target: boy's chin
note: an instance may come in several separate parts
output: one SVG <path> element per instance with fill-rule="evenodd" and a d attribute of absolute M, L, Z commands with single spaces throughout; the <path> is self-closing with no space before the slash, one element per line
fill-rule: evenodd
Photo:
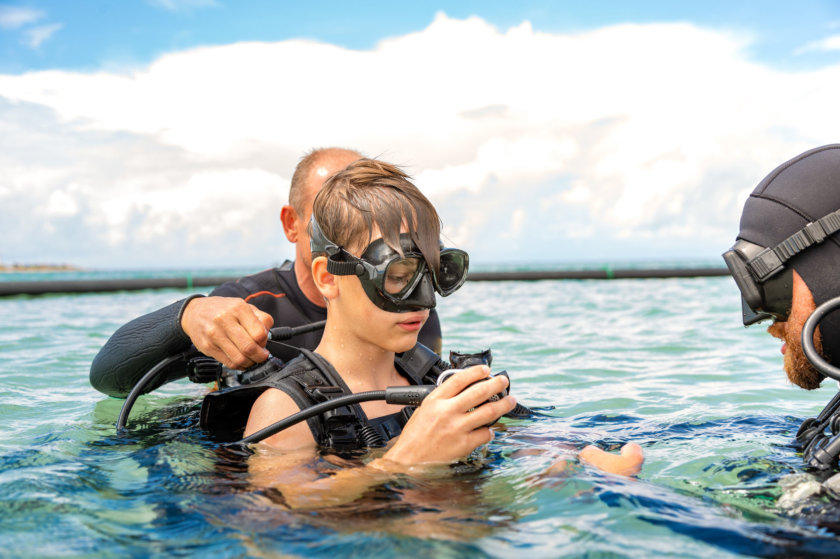
<path fill-rule="evenodd" d="M 416 336 L 403 340 L 395 341 L 389 349 L 395 353 L 401 353 L 409 350 L 416 346 L 418 341 Z"/>

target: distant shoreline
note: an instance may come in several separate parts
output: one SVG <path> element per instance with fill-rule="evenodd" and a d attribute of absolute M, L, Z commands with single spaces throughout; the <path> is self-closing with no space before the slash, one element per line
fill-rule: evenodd
<path fill-rule="evenodd" d="M 80 271 L 81 268 L 67 264 L 12 264 L 8 265 L 0 264 L 0 273 L 20 273 L 43 272 L 68 271 Z"/>

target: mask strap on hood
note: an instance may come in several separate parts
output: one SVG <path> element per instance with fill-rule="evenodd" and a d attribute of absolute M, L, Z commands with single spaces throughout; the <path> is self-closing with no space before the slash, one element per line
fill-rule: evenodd
<path fill-rule="evenodd" d="M 780 271 L 786 262 L 805 249 L 816 244 L 823 242 L 827 237 L 840 230 L 840 209 L 813 222 L 809 223 L 774 247 L 765 249 L 746 264 L 759 282 L 763 282 Z"/>

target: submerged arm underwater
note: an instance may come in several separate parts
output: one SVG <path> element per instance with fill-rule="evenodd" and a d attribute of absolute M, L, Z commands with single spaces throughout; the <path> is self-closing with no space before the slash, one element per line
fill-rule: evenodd
<path fill-rule="evenodd" d="M 452 383 L 449 387 L 451 394 L 431 392 L 430 396 L 416 411 L 410 420 L 420 429 L 406 429 L 400 437 L 393 439 L 384 455 L 379 450 L 374 458 L 362 466 L 345 468 L 325 477 L 318 478 L 312 469 L 301 470 L 301 465 L 314 459 L 316 447 L 291 449 L 273 448 L 269 443 L 254 446 L 256 453 L 249 464 L 254 486 L 276 489 L 282 494 L 286 505 L 294 509 L 315 509 L 332 507 L 351 503 L 375 488 L 397 480 L 407 475 L 416 480 L 440 479 L 453 475 L 450 467 L 486 445 L 495 435 L 486 427 L 488 419 L 498 416 L 503 400 L 485 403 L 462 416 L 472 421 L 470 425 L 457 427 L 448 408 L 453 404 L 452 395 L 457 396 L 463 388 Z M 604 472 L 627 476 L 638 474 L 644 459 L 641 447 L 634 443 L 627 443 L 618 455 L 589 445 L 577 455 L 580 462 L 594 466 Z M 551 477 L 566 471 L 573 458 L 561 456 L 542 472 L 541 477 Z M 308 436 L 305 430 L 292 435 L 292 440 L 301 441 L 300 435 Z"/>
<path fill-rule="evenodd" d="M 345 467 L 320 479 L 312 466 L 316 455 L 310 451 L 282 452 L 260 445 L 250 459 L 249 470 L 252 476 L 252 484 L 258 489 L 275 489 L 282 494 L 284 504 L 294 510 L 314 510 L 345 505 L 356 501 L 372 490 L 392 482 L 409 479 L 414 483 L 446 480 L 455 481 L 451 463 L 433 462 L 406 467 L 381 457 L 375 458 L 365 465 Z M 588 464 L 604 472 L 624 476 L 633 476 L 639 472 L 644 459 L 641 447 L 634 443 L 627 443 L 621 450 L 620 454 L 609 453 L 590 445 L 579 453 L 578 458 L 581 463 Z M 560 457 L 536 476 L 540 479 L 551 479 L 568 471 L 574 463 L 573 457 Z M 404 490 L 400 490 L 403 497 L 408 493 Z"/>

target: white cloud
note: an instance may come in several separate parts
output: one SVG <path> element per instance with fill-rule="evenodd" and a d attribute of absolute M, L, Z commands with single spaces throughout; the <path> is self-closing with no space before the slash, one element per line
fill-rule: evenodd
<path fill-rule="evenodd" d="M 79 205 L 76 199 L 69 193 L 65 191 L 54 191 L 49 196 L 43 209 L 45 215 L 60 216 L 71 216 L 76 215 L 79 211 Z"/>
<path fill-rule="evenodd" d="M 43 18 L 45 14 L 41 11 L 28 8 L 11 6 L 6 5 L 4 6 L 0 5 L 0 28 L 7 29 L 15 29 L 30 24 Z"/>
<path fill-rule="evenodd" d="M 835 35 L 818 40 L 810 42 L 798 49 L 797 48 L 796 54 L 803 54 L 811 52 L 831 52 L 840 50 L 840 35 Z"/>
<path fill-rule="evenodd" d="M 37 48 L 53 35 L 53 34 L 61 29 L 64 25 L 56 23 L 48 25 L 40 26 L 25 30 L 24 33 L 26 37 L 26 44 L 32 48 Z"/>
<path fill-rule="evenodd" d="M 503 237 L 507 237 L 518 238 L 520 233 L 527 218 L 526 211 L 522 208 L 516 208 L 511 215 L 509 226 L 501 232 Z"/>
<path fill-rule="evenodd" d="M 549 253 L 556 259 L 619 255 L 719 254 L 734 237 L 743 200 L 754 184 L 780 162 L 813 146 L 834 141 L 840 128 L 835 96 L 840 87 L 840 67 L 804 72 L 782 72 L 748 59 L 744 38 L 684 24 L 619 25 L 573 34 L 538 33 L 527 23 L 502 31 L 475 17 L 457 21 L 440 14 L 427 29 L 383 41 L 370 51 L 359 51 L 308 41 L 242 43 L 171 53 L 136 71 L 87 73 L 48 71 L 0 77 L 0 196 L 12 207 L 48 205 L 43 193 L 75 184 L 76 218 L 109 252 L 126 246 L 162 258 L 184 252 L 221 263 L 235 258 L 265 258 L 264 240 L 279 232 L 276 215 L 296 159 L 314 146 L 345 145 L 405 166 L 441 210 L 447 236 L 482 259 L 525 259 Z M 70 227 L 71 215 L 53 216 L 53 227 Z"/>

